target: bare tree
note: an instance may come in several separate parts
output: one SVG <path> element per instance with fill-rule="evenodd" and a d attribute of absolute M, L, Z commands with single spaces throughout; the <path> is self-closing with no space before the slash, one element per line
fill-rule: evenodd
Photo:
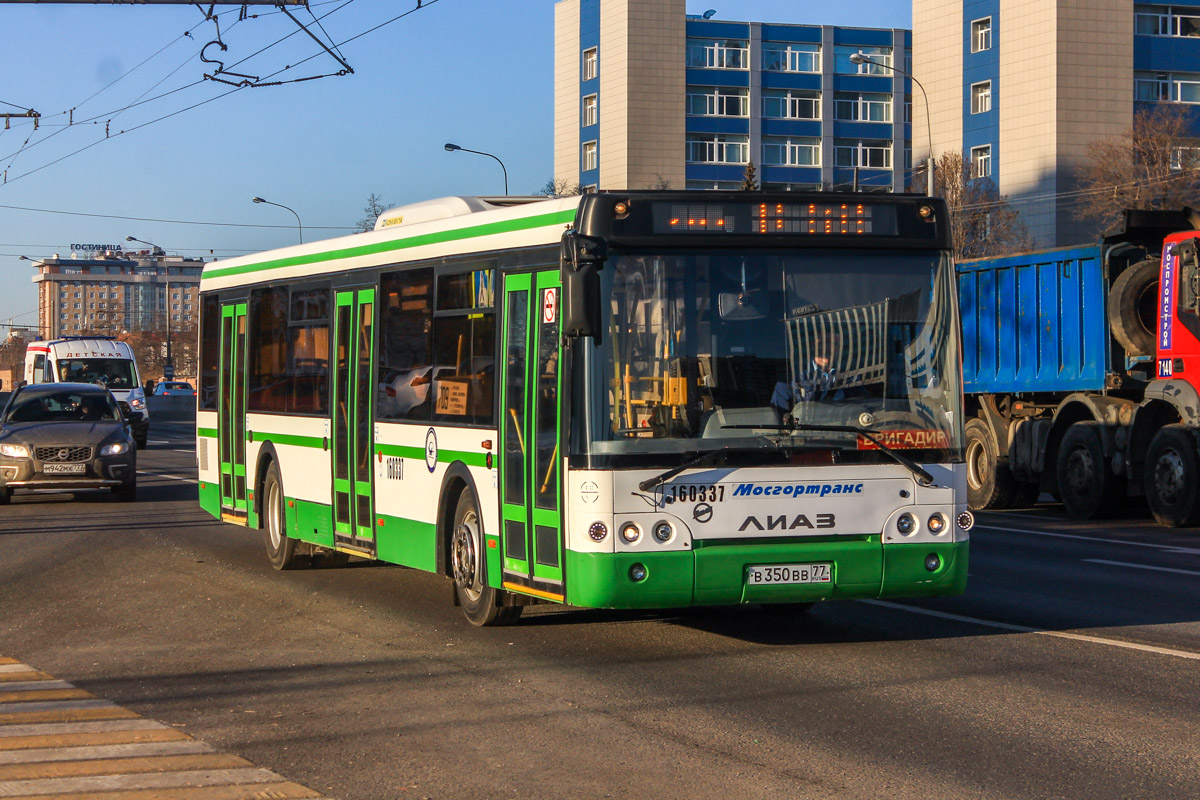
<path fill-rule="evenodd" d="M 531 193 L 536 196 L 559 197 L 563 197 L 580 195 L 584 193 L 584 189 L 583 185 L 577 182 L 573 182 L 568 179 L 550 177 L 544 185 Z"/>
<path fill-rule="evenodd" d="M 1095 141 L 1088 146 L 1087 155 L 1079 176 L 1081 194 L 1075 212 L 1077 219 L 1094 219 L 1101 230 L 1107 230 L 1122 222 L 1124 209 L 1178 209 L 1196 201 L 1200 195 L 1200 142 L 1189 135 L 1190 121 L 1187 105 L 1169 103 L 1158 103 L 1149 108 L 1135 111 L 1132 128 L 1119 135 Z"/>
<path fill-rule="evenodd" d="M 668 190 L 672 188 L 670 179 L 665 177 L 660 171 L 659 173 L 655 173 L 655 180 L 645 188 L 652 190 Z"/>
<path fill-rule="evenodd" d="M 356 232 L 367 232 L 373 230 L 379 216 L 391 206 L 384 201 L 382 197 L 371 192 L 364 207 L 364 217 L 356 223 Z"/>
<path fill-rule="evenodd" d="M 935 195 L 945 198 L 951 214 L 953 244 L 956 258 L 963 260 L 995 256 L 1031 249 L 1032 240 L 1018 213 L 1000 192 L 990 177 L 975 176 L 972 162 L 965 159 L 960 151 L 947 151 L 935 161 Z"/>

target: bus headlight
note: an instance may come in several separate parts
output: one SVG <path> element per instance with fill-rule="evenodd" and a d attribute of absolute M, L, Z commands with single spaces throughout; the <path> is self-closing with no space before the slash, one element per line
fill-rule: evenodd
<path fill-rule="evenodd" d="M 656 523 L 652 530 L 653 537 L 660 543 L 664 544 L 670 541 L 674 533 L 673 527 L 668 521 L 663 520 Z"/>
<path fill-rule="evenodd" d="M 968 531 L 974 526 L 974 516 L 968 511 L 964 511 L 957 515 L 957 524 L 960 529 L 964 531 Z"/>
<path fill-rule="evenodd" d="M 906 536 L 910 535 L 916 530 L 916 521 L 912 514 L 906 512 L 899 517 L 896 523 L 899 533 Z"/>
<path fill-rule="evenodd" d="M 592 524 L 589 528 L 588 534 L 591 539 L 596 542 L 602 542 L 606 537 L 608 532 L 607 527 L 603 522 L 597 521 Z"/>
<path fill-rule="evenodd" d="M 928 518 L 927 522 L 927 526 L 930 532 L 934 535 L 940 535 L 946 530 L 947 524 L 946 518 L 941 513 L 935 513 Z"/>
<path fill-rule="evenodd" d="M 621 538 L 628 543 L 632 544 L 636 542 L 640 539 L 642 533 L 638 525 L 632 522 L 627 522 L 621 527 L 620 532 Z"/>

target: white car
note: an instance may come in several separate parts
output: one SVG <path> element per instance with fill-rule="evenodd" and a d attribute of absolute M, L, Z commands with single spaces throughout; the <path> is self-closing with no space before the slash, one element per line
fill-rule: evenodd
<path fill-rule="evenodd" d="M 425 403 L 430 397 L 431 384 L 435 391 L 440 377 L 447 374 L 454 374 L 455 367 L 447 365 L 429 365 L 405 371 L 392 370 L 386 373 L 378 388 L 378 416 L 382 418 L 392 418 L 406 416 L 412 409 Z"/>

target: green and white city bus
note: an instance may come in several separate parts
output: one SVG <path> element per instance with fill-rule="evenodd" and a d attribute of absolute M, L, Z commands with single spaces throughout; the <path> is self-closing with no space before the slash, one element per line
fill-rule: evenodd
<path fill-rule="evenodd" d="M 374 231 L 212 263 L 203 274 L 198 443 L 200 505 L 220 519 L 262 530 L 271 562 L 278 569 L 354 555 L 439 573 L 453 580 L 458 602 L 475 625 L 510 623 L 533 602 L 630 609 L 747 603 L 801 608 L 826 599 L 961 594 L 967 577 L 968 537 L 958 321 L 947 209 L 941 200 L 908 195 L 631 191 L 559 199 L 445 198 L 394 209 L 382 215 Z"/>

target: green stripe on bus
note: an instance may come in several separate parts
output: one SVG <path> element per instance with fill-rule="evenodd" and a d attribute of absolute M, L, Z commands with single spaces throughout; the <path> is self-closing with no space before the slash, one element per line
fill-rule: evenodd
<path fill-rule="evenodd" d="M 252 436 L 259 441 L 269 441 L 275 444 L 322 449 L 326 447 L 324 439 L 317 437 L 255 431 Z M 248 432 L 248 441 L 250 435 Z"/>
<path fill-rule="evenodd" d="M 197 433 L 198 437 L 214 438 L 214 439 L 218 437 L 218 431 L 214 428 L 197 428 Z"/>
<path fill-rule="evenodd" d="M 449 450 L 438 450 L 437 461 L 441 463 L 449 463 L 460 461 L 469 466 L 486 467 L 486 461 L 487 453 Z M 381 444 L 375 444 L 375 453 L 387 456 L 406 458 L 421 461 L 425 461 L 425 450 L 421 447 Z"/>
<path fill-rule="evenodd" d="M 381 444 L 376 443 L 375 447 L 377 454 L 388 456 L 417 459 L 419 460 L 424 459 L 425 450 L 421 447 Z"/>
<path fill-rule="evenodd" d="M 576 211 L 573 209 L 519 219 L 414 236 L 407 238 L 317 253 L 294 256 L 253 264 L 204 270 L 202 278 L 207 279 L 248 274 L 267 270 L 321 263 L 334 260 L 352 258 L 429 245 L 569 223 L 574 222 Z"/>

